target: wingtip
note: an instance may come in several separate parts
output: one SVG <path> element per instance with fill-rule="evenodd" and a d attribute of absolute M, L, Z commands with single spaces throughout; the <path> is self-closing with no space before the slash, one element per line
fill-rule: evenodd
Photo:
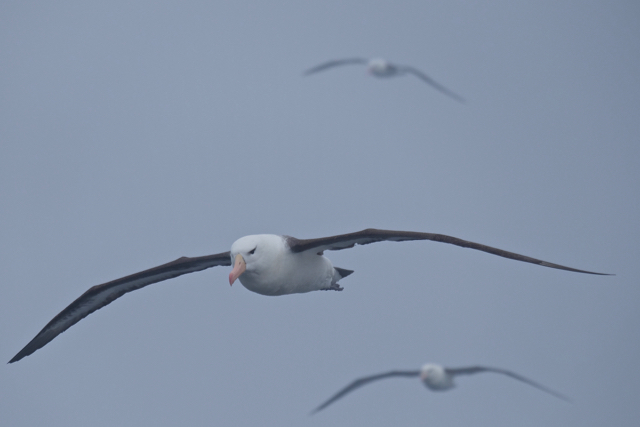
<path fill-rule="evenodd" d="M 615 274 L 609 273 L 603 273 L 585 270 L 579 269 L 574 268 L 560 265 L 544 261 L 537 263 L 538 265 L 546 267 L 558 269 L 566 271 L 580 273 L 593 275 L 608 276 L 615 276 Z"/>
<path fill-rule="evenodd" d="M 589 272 L 588 272 L 588 271 L 585 273 L 594 275 L 609 276 L 616 276 L 616 274 L 608 273 Z"/>
<path fill-rule="evenodd" d="M 14 363 L 20 360 L 28 355 L 29 354 L 23 354 L 23 352 L 21 351 L 12 358 L 8 363 L 9 364 Z"/>
<path fill-rule="evenodd" d="M 545 391 L 557 398 L 567 403 L 573 404 L 573 400 L 564 395 L 558 392 L 548 389 L 545 390 Z"/>
<path fill-rule="evenodd" d="M 25 357 L 30 355 L 34 353 L 39 347 L 35 349 L 29 348 L 29 344 L 27 346 L 17 353 L 8 363 L 9 364 L 19 361 Z"/>
<path fill-rule="evenodd" d="M 568 403 L 573 404 L 573 400 L 565 395 L 559 392 L 555 391 L 551 389 L 546 389 L 544 390 L 556 397 Z"/>

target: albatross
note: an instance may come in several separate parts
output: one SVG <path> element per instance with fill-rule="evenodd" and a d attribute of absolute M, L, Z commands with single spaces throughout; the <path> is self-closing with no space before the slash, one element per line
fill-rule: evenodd
<path fill-rule="evenodd" d="M 52 319 L 25 347 L 12 358 L 9 363 L 16 362 L 41 348 L 70 327 L 91 313 L 109 304 L 127 293 L 158 282 L 217 266 L 233 266 L 229 279 L 230 286 L 238 279 L 248 290 L 264 295 L 274 296 L 322 290 L 343 291 L 338 281 L 350 275 L 354 271 L 336 267 L 323 255 L 323 251 L 340 250 L 382 241 L 403 241 L 430 240 L 473 249 L 515 260 L 567 271 L 599 275 L 609 275 L 604 273 L 599 273 L 572 268 L 484 245 L 441 234 L 419 232 L 368 229 L 357 232 L 314 239 L 297 239 L 291 236 L 266 234 L 245 236 L 235 241 L 229 251 L 207 256 L 193 257 L 182 257 L 171 262 L 90 288 Z"/>
<path fill-rule="evenodd" d="M 437 364 L 428 363 L 422 366 L 421 370 L 407 371 L 397 370 L 364 377 L 357 379 L 339 391 L 334 395 L 311 412 L 313 414 L 325 408 L 345 395 L 371 382 L 387 378 L 398 377 L 414 378 L 419 377 L 425 386 L 431 390 L 436 391 L 446 391 L 456 386 L 453 380 L 455 376 L 475 374 L 485 372 L 492 372 L 502 374 L 530 385 L 536 388 L 568 402 L 571 402 L 567 397 L 525 377 L 508 370 L 497 368 L 479 366 L 475 366 L 459 368 L 446 368 Z"/>
<path fill-rule="evenodd" d="M 412 74 L 441 92 L 464 104 L 465 100 L 462 97 L 441 85 L 421 71 L 410 66 L 395 64 L 381 58 L 366 59 L 362 58 L 347 58 L 343 59 L 329 61 L 310 68 L 302 74 L 306 76 L 338 66 L 360 64 L 366 64 L 368 72 L 374 76 L 383 78 L 403 75 L 408 74 Z"/>

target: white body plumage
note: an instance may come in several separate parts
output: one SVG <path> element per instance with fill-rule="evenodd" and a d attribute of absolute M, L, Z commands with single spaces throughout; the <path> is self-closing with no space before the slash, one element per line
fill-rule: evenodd
<path fill-rule="evenodd" d="M 400 74 L 398 68 L 385 59 L 379 58 L 374 58 L 369 61 L 367 65 L 367 71 L 371 74 L 377 77 L 390 77 L 395 76 Z"/>
<path fill-rule="evenodd" d="M 285 237 L 277 235 L 264 234 L 246 236 L 237 240 L 232 244 L 230 254 L 233 264 L 239 254 L 244 259 L 246 266 L 244 271 L 238 278 L 242 285 L 249 290 L 263 295 L 274 296 L 330 289 L 341 277 L 336 271 L 328 258 L 313 251 L 307 251 L 296 253 L 290 251 Z"/>
<path fill-rule="evenodd" d="M 442 391 L 450 389 L 455 386 L 452 375 L 448 374 L 443 366 L 435 364 L 424 364 L 420 371 L 420 378 L 425 386 L 431 390 L 438 391 Z"/>

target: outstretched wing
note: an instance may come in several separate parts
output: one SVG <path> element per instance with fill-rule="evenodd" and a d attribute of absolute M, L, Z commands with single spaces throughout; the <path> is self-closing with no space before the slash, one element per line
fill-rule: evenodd
<path fill-rule="evenodd" d="M 498 368 L 475 366 L 474 367 L 460 368 L 446 368 L 445 371 L 453 376 L 458 375 L 467 375 L 485 372 L 493 372 L 502 374 L 510 377 L 530 385 L 536 388 L 568 402 L 572 402 L 569 398 L 540 384 L 520 375 L 510 371 Z"/>
<path fill-rule="evenodd" d="M 308 75 L 312 74 L 337 66 L 355 64 L 365 64 L 368 62 L 366 59 L 358 58 L 348 58 L 346 59 L 334 60 L 323 63 L 316 66 L 305 71 L 302 75 Z"/>
<path fill-rule="evenodd" d="M 301 240 L 291 237 L 286 238 L 291 251 L 295 253 L 311 250 L 319 253 L 326 250 L 338 250 L 350 248 L 358 244 L 362 245 L 384 241 L 401 241 L 428 240 L 450 244 L 482 251 L 510 259 L 568 271 L 599 275 L 611 275 L 604 273 L 600 273 L 576 269 L 544 261 L 515 253 L 441 234 L 405 231 L 367 229 L 358 232 L 321 238 Z"/>
<path fill-rule="evenodd" d="M 390 371 L 390 372 L 369 376 L 357 379 L 339 391 L 329 399 L 313 410 L 311 414 L 313 414 L 323 409 L 343 396 L 358 388 L 359 388 L 371 382 L 382 379 L 392 377 L 417 377 L 420 375 L 420 371 Z"/>
<path fill-rule="evenodd" d="M 429 84 L 436 89 L 462 103 L 466 102 L 462 97 L 450 90 L 441 85 L 431 78 L 419 70 L 409 66 L 397 66 L 398 70 L 401 72 L 411 73 L 425 82 Z"/>
<path fill-rule="evenodd" d="M 91 313 L 109 304 L 126 293 L 142 288 L 148 285 L 190 273 L 199 271 L 216 266 L 231 266 L 230 253 L 225 252 L 218 254 L 193 258 L 182 257 L 174 261 L 137 273 L 99 285 L 93 286 L 52 319 L 22 350 L 11 359 L 9 363 L 13 363 L 31 354 L 45 345 L 73 325 Z"/>

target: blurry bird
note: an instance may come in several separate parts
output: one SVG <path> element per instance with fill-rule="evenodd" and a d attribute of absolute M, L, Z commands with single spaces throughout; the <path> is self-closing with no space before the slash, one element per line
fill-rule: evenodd
<path fill-rule="evenodd" d="M 523 382 L 568 402 L 571 402 L 567 397 L 520 375 L 507 370 L 496 368 L 477 366 L 462 368 L 446 368 L 440 365 L 434 364 L 424 364 L 420 370 L 412 371 L 392 371 L 360 378 L 354 381 L 339 391 L 329 399 L 313 410 L 311 414 L 315 413 L 323 409 L 350 392 L 371 382 L 392 377 L 419 377 L 427 388 L 434 391 L 442 391 L 452 389 L 455 385 L 453 378 L 458 375 L 466 375 L 484 372 L 492 372 L 502 374 Z"/>
<path fill-rule="evenodd" d="M 414 75 L 438 90 L 462 103 L 466 102 L 463 98 L 441 85 L 431 78 L 419 70 L 412 67 L 394 64 L 384 59 L 378 58 L 374 58 L 369 60 L 361 58 L 348 58 L 346 59 L 334 60 L 326 62 L 309 69 L 304 72 L 305 76 L 319 72 L 333 67 L 345 65 L 358 64 L 367 64 L 367 71 L 371 74 L 377 77 L 390 77 L 403 75 L 408 73 Z"/>

